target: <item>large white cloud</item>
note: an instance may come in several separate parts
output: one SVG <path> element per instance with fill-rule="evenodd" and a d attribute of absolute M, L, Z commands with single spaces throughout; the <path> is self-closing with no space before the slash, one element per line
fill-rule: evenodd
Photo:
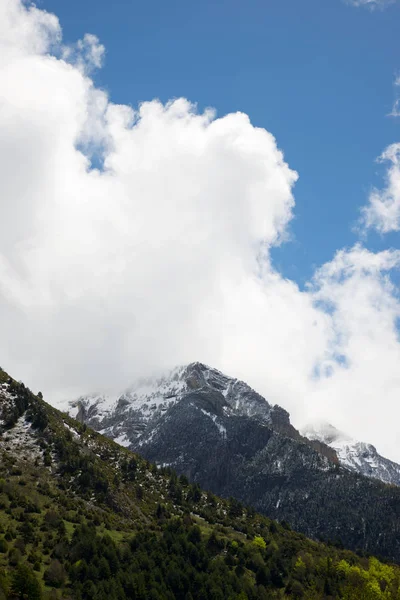
<path fill-rule="evenodd" d="M 293 200 L 290 189 L 297 176 L 285 164 L 272 135 L 251 125 L 247 116 L 237 113 L 216 120 L 211 110 L 199 115 L 189 102 L 181 98 L 164 106 L 155 101 L 142 104 L 136 112 L 126 106 L 114 106 L 101 91 L 95 89 L 84 68 L 85 52 L 77 60 L 76 51 L 88 45 L 78 44 L 71 50 L 61 47 L 59 26 L 55 18 L 35 9 L 27 10 L 15 0 L 2 6 L 0 37 L 7 41 L 1 64 L 0 159 L 3 174 L 0 184 L 0 195 L 3 207 L 0 226 L 3 362 L 13 365 L 24 361 L 36 382 L 44 386 L 117 384 L 147 368 L 201 354 L 208 348 L 208 320 L 223 297 L 222 281 L 255 271 L 260 242 L 269 245 L 278 241 L 291 215 Z M 89 159 L 81 150 L 103 155 L 103 171 L 90 169 Z M 218 358 L 218 338 L 210 357 Z M 72 55 L 73 65 L 64 61 Z"/>
<path fill-rule="evenodd" d="M 142 374 L 199 359 L 248 380 L 270 399 L 292 410 L 296 422 L 322 416 L 381 447 L 400 460 L 396 425 L 400 412 L 395 400 L 400 388 L 398 369 L 400 348 L 396 327 L 400 306 L 387 274 L 399 264 L 398 252 L 371 253 L 361 247 L 339 252 L 332 262 L 321 268 L 305 292 L 276 272 L 269 261 L 269 248 L 283 241 L 294 205 L 292 187 L 298 175 L 288 168 L 270 132 L 253 127 L 246 115 L 238 113 L 217 119 L 211 110 L 201 114 L 183 98 L 164 105 L 154 101 L 142 104 L 137 110 L 112 104 L 104 92 L 95 88 L 89 77 L 90 70 L 101 65 L 104 49 L 95 36 L 87 36 L 72 47 L 63 47 L 57 18 L 35 8 L 27 8 L 17 0 L 0 2 L 0 204 L 0 354 L 2 366 L 54 401 L 64 396 L 105 387 L 123 387 Z M 91 169 L 91 162 L 104 165 L 101 170 Z M 374 415 L 373 428 L 367 422 Z"/>

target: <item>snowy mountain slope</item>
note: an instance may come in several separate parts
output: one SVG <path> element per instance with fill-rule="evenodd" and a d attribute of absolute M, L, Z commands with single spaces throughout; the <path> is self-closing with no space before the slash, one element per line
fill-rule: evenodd
<path fill-rule="evenodd" d="M 272 405 L 243 381 L 227 376 L 215 369 L 201 363 L 196 362 L 185 366 L 179 366 L 163 376 L 139 380 L 122 393 L 111 396 L 100 394 L 94 394 L 81 397 L 60 407 L 73 417 L 132 450 L 139 450 L 153 440 L 159 428 L 167 418 L 171 418 L 169 412 L 175 406 L 183 407 L 182 402 L 195 392 L 202 392 L 202 400 L 207 399 L 207 406 L 200 411 L 200 415 L 208 417 L 209 425 L 226 434 L 226 427 L 221 424 L 221 416 L 225 419 L 236 417 L 251 418 L 279 433 L 307 444 L 330 461 L 334 463 L 339 463 L 335 451 L 324 443 L 303 438 L 291 424 L 289 414 L 278 405 Z M 180 413 L 179 409 L 173 413 L 175 421 Z"/>
<path fill-rule="evenodd" d="M 9 384 L 0 380 L 0 398 L 1 402 L 0 411 L 0 427 L 6 425 L 8 420 L 11 418 L 13 410 L 15 399 L 15 394 L 11 393 L 9 388 Z"/>
<path fill-rule="evenodd" d="M 372 547 L 387 548 L 389 538 L 397 541 L 400 530 L 397 525 L 387 528 L 387 515 L 398 512 L 400 506 L 397 500 L 400 489 L 361 475 L 341 466 L 335 450 L 318 439 L 311 441 L 304 437 L 291 425 L 289 415 L 284 409 L 271 404 L 246 384 L 198 362 L 173 370 L 169 375 L 140 382 L 114 398 L 99 396 L 80 398 L 70 407 L 80 420 L 140 454 L 149 461 L 171 468 L 210 491 L 226 498 L 232 497 L 274 519 L 285 520 L 294 528 L 314 538 L 337 540 L 349 547 L 370 551 Z M 385 538 L 381 533 L 385 525 Z"/>
<path fill-rule="evenodd" d="M 242 381 L 228 377 L 218 371 L 200 363 L 192 364 L 175 368 L 168 374 L 157 378 L 140 380 L 122 393 L 113 397 L 97 394 L 81 397 L 60 407 L 74 417 L 126 446 L 136 446 L 138 440 L 162 418 L 164 414 L 193 390 L 205 390 L 218 393 L 223 404 L 222 409 L 225 416 L 240 416 L 255 417 L 264 423 L 275 424 L 291 428 L 287 412 L 279 407 L 274 407 Z"/>
<path fill-rule="evenodd" d="M 333 448 L 336 452 L 342 466 L 351 471 L 359 473 L 366 476 L 378 479 L 386 483 L 392 484 L 400 486 L 400 465 L 380 455 L 372 444 L 358 441 L 326 422 L 321 422 L 304 427 L 301 431 L 302 435 L 311 440 L 317 440 L 326 444 Z"/>
<path fill-rule="evenodd" d="M 72 416 L 85 423 L 124 446 L 139 450 L 154 445 L 156 437 L 166 418 L 173 418 L 175 425 L 179 422 L 184 400 L 194 392 L 202 392 L 202 399 L 207 398 L 208 407 L 202 405 L 197 414 L 198 418 L 208 417 L 209 426 L 227 436 L 226 418 L 241 417 L 251 418 L 281 434 L 310 445 L 321 454 L 351 471 L 392 484 L 400 485 L 400 465 L 381 456 L 374 446 L 355 440 L 328 424 L 322 423 L 304 428 L 300 433 L 291 425 L 288 413 L 278 405 L 273 406 L 244 382 L 225 375 L 219 371 L 200 363 L 193 363 L 186 366 L 181 366 L 162 376 L 140 380 L 123 392 L 112 396 L 97 394 L 83 396 L 63 407 Z M 174 406 L 180 407 L 177 411 L 170 412 Z"/>
<path fill-rule="evenodd" d="M 30 423 L 26 420 L 24 416 L 18 417 L 14 414 L 15 410 L 16 395 L 9 390 L 9 384 L 5 382 L 0 382 L 0 429 L 7 428 L 9 424 L 13 423 L 13 427 L 9 429 L 2 439 L 2 448 L 13 453 L 13 456 L 27 455 L 31 458 L 36 459 L 42 457 L 43 451 L 37 446 L 35 438 L 33 434 L 33 429 Z"/>

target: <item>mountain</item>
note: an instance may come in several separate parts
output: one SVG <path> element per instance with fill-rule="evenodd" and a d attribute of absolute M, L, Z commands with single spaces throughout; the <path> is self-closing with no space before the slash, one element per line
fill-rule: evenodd
<path fill-rule="evenodd" d="M 305 427 L 301 430 L 302 435 L 312 440 L 316 440 L 328 445 L 334 449 L 337 454 L 341 465 L 354 472 L 383 481 L 383 482 L 400 486 L 400 465 L 380 455 L 372 444 L 358 441 L 345 434 L 326 422 L 316 424 L 312 424 Z"/>
<path fill-rule="evenodd" d="M 116 398 L 81 398 L 70 406 L 79 420 L 137 451 L 149 460 L 163 466 L 168 466 L 209 490 L 225 498 L 233 497 L 271 518 L 287 522 L 295 529 L 315 539 L 331 539 L 351 549 L 371 552 L 398 560 L 400 556 L 400 489 L 352 472 L 340 465 L 336 451 L 320 440 L 311 441 L 304 437 L 291 425 L 288 413 L 278 406 L 273 406 L 244 383 L 199 363 L 176 369 L 169 376 L 154 380 L 143 381 Z"/>
<path fill-rule="evenodd" d="M 365 558 L 327 544 L 314 542 L 290 530 L 289 526 L 271 521 L 233 499 L 223 500 L 202 490 L 170 469 L 157 467 L 50 406 L 24 386 L 0 370 L 0 600 L 56 600 L 61 598 L 79 600 L 237 600 L 358 598 L 395 600 L 399 597 L 400 567 L 383 563 L 373 557 Z"/>
<path fill-rule="evenodd" d="M 226 432 L 220 421 L 221 416 L 225 419 L 237 417 L 254 419 L 280 433 L 301 441 L 316 449 L 330 461 L 338 463 L 336 452 L 326 444 L 322 443 L 318 440 L 312 441 L 302 437 L 298 431 L 291 425 L 289 415 L 285 410 L 277 405 L 273 406 L 244 382 L 227 376 L 217 370 L 200 363 L 194 363 L 176 368 L 166 375 L 156 378 L 142 379 L 121 394 L 110 396 L 99 394 L 84 396 L 60 406 L 76 419 L 83 422 L 122 445 L 133 449 L 143 447 L 153 437 L 155 429 L 165 421 L 166 414 L 176 406 L 191 393 L 201 391 L 211 404 L 212 411 L 208 414 L 205 406 L 202 415 L 212 420 L 213 426 L 223 438 Z"/>

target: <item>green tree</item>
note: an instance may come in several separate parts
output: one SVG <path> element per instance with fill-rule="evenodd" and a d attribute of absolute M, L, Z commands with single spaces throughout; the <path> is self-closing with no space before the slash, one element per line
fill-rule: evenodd
<path fill-rule="evenodd" d="M 61 563 L 57 560 L 53 560 L 48 568 L 44 574 L 44 579 L 47 585 L 54 587 L 60 587 L 64 584 L 66 577 L 66 573 L 64 568 Z"/>
<path fill-rule="evenodd" d="M 253 541 L 253 545 L 260 550 L 265 550 L 266 548 L 266 543 L 264 539 L 260 536 L 256 536 Z"/>
<path fill-rule="evenodd" d="M 20 563 L 14 571 L 12 579 L 12 593 L 20 600 L 41 600 L 42 597 L 39 583 L 30 567 L 24 563 Z"/>

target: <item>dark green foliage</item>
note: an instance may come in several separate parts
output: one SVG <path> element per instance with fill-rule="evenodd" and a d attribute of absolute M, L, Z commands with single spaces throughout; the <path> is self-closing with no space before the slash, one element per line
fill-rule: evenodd
<path fill-rule="evenodd" d="M 20 600 L 41 600 L 42 597 L 40 585 L 34 573 L 27 564 L 20 564 L 13 572 L 11 589 L 14 596 Z"/>
<path fill-rule="evenodd" d="M 199 485 L 200 484 L 194 483 L 190 485 L 188 495 L 189 500 L 190 500 L 196 503 L 197 501 L 198 503 L 201 498 L 201 489 Z"/>
<path fill-rule="evenodd" d="M 57 560 L 53 560 L 48 568 L 44 574 L 44 580 L 47 585 L 59 588 L 62 587 L 65 582 L 66 578 L 66 572 L 62 564 Z"/>
<path fill-rule="evenodd" d="M 125 479 L 129 481 L 134 481 L 135 479 L 137 468 L 137 462 L 136 460 L 133 456 L 132 458 L 124 460 L 121 466 L 121 470 L 124 475 Z"/>
<path fill-rule="evenodd" d="M 17 566 L 20 562 L 22 557 L 22 553 L 21 552 L 18 548 L 14 547 L 12 548 L 11 548 L 8 554 L 8 561 L 11 566 Z"/>
<path fill-rule="evenodd" d="M 169 469 L 160 469 L 72 420 L 47 405 L 21 384 L 14 382 L 15 405 L 6 409 L 18 419 L 25 414 L 32 424 L 31 434 L 39 455 L 33 460 L 23 454 L 13 454 L 13 443 L 0 447 L 0 600 L 72 599 L 77 600 L 271 600 L 281 598 L 368 600 L 400 600 L 400 568 L 383 564 L 372 558 L 363 558 L 335 546 L 314 542 L 294 532 L 286 525 L 272 522 L 234 499 L 222 500 Z M 0 373 L 4 381 L 11 381 L 6 374 Z"/>

